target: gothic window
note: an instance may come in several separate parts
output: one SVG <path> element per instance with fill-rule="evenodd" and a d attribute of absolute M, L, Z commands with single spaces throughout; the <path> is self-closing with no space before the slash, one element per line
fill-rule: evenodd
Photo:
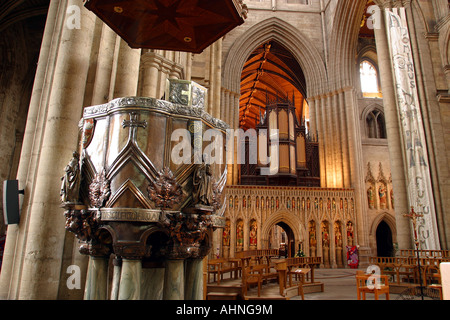
<path fill-rule="evenodd" d="M 369 113 L 368 114 L 366 118 L 366 127 L 367 137 L 369 138 L 382 139 L 387 139 L 386 130 L 384 115 L 381 111 L 377 110 L 374 110 Z"/>
<path fill-rule="evenodd" d="M 372 63 L 367 60 L 363 60 L 360 64 L 360 70 L 361 90 L 364 97 L 371 97 L 373 98 L 380 97 L 380 90 L 378 80 L 378 75 L 376 67 Z"/>

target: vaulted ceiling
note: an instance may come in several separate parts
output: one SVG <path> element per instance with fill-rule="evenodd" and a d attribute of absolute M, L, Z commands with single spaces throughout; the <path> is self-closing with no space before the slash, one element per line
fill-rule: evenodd
<path fill-rule="evenodd" d="M 14 23 L 31 17 L 42 15 L 46 15 L 48 11 L 50 0 L 9 0 L 5 1 L 0 1 L 0 31 L 8 27 Z"/>
<path fill-rule="evenodd" d="M 297 61 L 294 57 L 288 50 L 278 43 L 274 41 L 270 41 L 259 46 L 250 56 L 244 66 L 241 77 L 240 119 L 240 128 L 245 129 L 254 128 L 259 120 L 260 112 L 264 114 L 266 102 L 271 100 L 288 98 L 295 101 L 297 116 L 299 122 L 303 113 L 303 103 L 306 96 L 306 88 L 304 75 Z"/>

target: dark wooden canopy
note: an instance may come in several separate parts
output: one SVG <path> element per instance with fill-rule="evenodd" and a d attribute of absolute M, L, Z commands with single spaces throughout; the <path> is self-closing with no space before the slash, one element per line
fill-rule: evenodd
<path fill-rule="evenodd" d="M 200 53 L 210 45 L 243 22 L 246 14 L 246 7 L 236 0 L 113 0 L 88 0 L 84 6 L 93 12 L 129 44 L 131 48 L 159 49 Z"/>

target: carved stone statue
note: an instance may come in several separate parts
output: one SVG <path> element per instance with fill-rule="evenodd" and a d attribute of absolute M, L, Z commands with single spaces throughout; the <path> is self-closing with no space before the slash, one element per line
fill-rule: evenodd
<path fill-rule="evenodd" d="M 384 185 L 380 185 L 378 190 L 380 201 L 380 208 L 382 209 L 386 209 L 387 200 L 386 199 L 386 189 Z"/>
<path fill-rule="evenodd" d="M 73 157 L 70 161 L 68 165 L 64 169 L 65 173 L 63 177 L 61 178 L 62 182 L 60 194 L 62 202 L 67 203 L 77 203 L 79 200 L 79 192 L 81 180 L 81 176 L 79 164 L 79 159 L 80 157 L 78 152 L 74 151 L 73 153 Z"/>
<path fill-rule="evenodd" d="M 210 164 L 206 164 L 204 162 L 200 165 L 198 165 L 194 173 L 193 180 L 193 197 L 195 205 L 212 206 L 213 202 L 214 196 L 213 191 L 212 174 Z"/>
<path fill-rule="evenodd" d="M 368 204 L 370 209 L 374 209 L 375 197 L 375 193 L 374 189 L 372 185 L 371 184 L 367 191 Z"/>

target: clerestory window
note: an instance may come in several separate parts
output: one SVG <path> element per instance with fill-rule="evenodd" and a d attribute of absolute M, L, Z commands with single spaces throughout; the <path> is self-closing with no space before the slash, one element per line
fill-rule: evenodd
<path fill-rule="evenodd" d="M 364 97 L 373 98 L 377 98 L 381 97 L 381 91 L 379 86 L 377 70 L 373 64 L 367 60 L 363 60 L 360 64 L 360 70 L 361 90 Z"/>

